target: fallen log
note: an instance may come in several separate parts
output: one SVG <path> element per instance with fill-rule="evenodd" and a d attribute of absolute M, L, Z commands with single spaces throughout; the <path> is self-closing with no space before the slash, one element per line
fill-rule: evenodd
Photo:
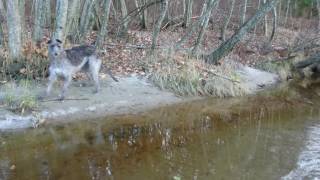
<path fill-rule="evenodd" d="M 293 66 L 297 69 L 302 69 L 312 65 L 312 66 L 316 65 L 320 63 L 320 53 L 318 53 L 314 55 L 303 61 L 299 62 Z"/>

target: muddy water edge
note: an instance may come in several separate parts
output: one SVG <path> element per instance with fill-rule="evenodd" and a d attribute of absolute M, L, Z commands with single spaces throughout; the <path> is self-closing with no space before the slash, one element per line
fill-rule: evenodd
<path fill-rule="evenodd" d="M 313 161 L 312 166 L 301 166 L 302 161 L 309 161 L 304 159 L 304 154 L 308 154 L 309 145 L 315 147 L 315 151 L 320 152 L 319 144 L 311 144 L 316 142 L 310 141 L 310 129 L 317 132 L 315 136 L 320 136 L 319 128 L 312 128 L 319 126 L 319 87 L 304 89 L 290 86 L 248 97 L 224 99 L 213 99 L 201 100 L 164 107 L 136 115 L 125 115 L 93 120 L 46 126 L 35 129 L 28 129 L 15 132 L 0 132 L 0 179 L 126 179 L 175 179 L 277 179 L 292 179 L 300 175 L 304 178 L 312 178 L 320 176 L 316 170 L 320 168 L 320 159 Z"/>

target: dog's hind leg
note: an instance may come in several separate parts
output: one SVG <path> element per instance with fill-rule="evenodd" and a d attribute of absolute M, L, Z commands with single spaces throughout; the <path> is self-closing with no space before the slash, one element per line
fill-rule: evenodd
<path fill-rule="evenodd" d="M 89 70 L 95 83 L 95 88 L 94 93 L 95 93 L 99 92 L 100 88 L 99 75 L 99 73 L 101 65 L 101 60 L 96 58 L 97 57 L 90 57 L 89 62 Z"/>

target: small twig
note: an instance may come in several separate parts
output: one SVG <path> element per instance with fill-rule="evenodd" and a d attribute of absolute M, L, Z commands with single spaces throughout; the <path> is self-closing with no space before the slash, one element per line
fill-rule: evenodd
<path fill-rule="evenodd" d="M 103 44 L 105 45 L 109 48 L 120 47 L 128 49 L 149 49 L 152 47 L 145 45 L 140 44 L 142 45 L 137 44 L 139 45 L 131 44 L 121 44 L 109 43 L 105 43 L 107 44 Z M 158 49 L 169 49 L 172 47 L 168 47 L 160 46 L 159 45 L 155 48 Z M 183 50 L 187 51 L 190 49 L 188 48 L 178 48 L 179 50 Z"/>
<path fill-rule="evenodd" d="M 143 45 L 139 45 L 125 44 L 126 45 L 121 44 L 107 43 L 108 44 L 104 44 L 106 45 L 110 47 L 110 46 L 113 47 L 121 47 L 128 48 L 143 49 L 149 49 L 150 47 Z"/>
<path fill-rule="evenodd" d="M 205 71 L 214 75 L 215 76 L 219 77 L 223 79 L 228 80 L 234 83 L 240 83 L 240 81 L 229 78 L 222 75 L 216 73 L 210 70 L 204 69 Z"/>
<path fill-rule="evenodd" d="M 44 102 L 59 101 L 75 101 L 86 100 L 90 100 L 87 98 L 66 98 L 62 100 L 58 98 L 53 99 L 42 100 L 39 102 Z"/>

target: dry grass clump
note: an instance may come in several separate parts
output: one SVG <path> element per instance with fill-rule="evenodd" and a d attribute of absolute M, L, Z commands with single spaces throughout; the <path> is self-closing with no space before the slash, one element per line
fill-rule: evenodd
<path fill-rule="evenodd" d="M 38 102 L 35 93 L 32 93 L 32 88 L 33 86 L 30 81 L 26 80 L 22 80 L 17 83 L 8 83 L 0 87 L 0 104 L 9 110 L 18 113 L 22 114 L 29 113 L 34 110 L 38 107 Z"/>
<path fill-rule="evenodd" d="M 195 59 L 189 59 L 185 57 L 176 57 L 173 59 L 158 59 L 158 63 L 156 63 L 156 66 L 152 72 L 150 78 L 154 84 L 162 89 L 167 89 L 173 92 L 178 95 L 183 96 L 205 96 L 224 97 L 241 96 L 248 93 L 248 90 L 242 86 L 238 77 L 234 70 L 235 66 L 231 62 L 227 61 L 223 64 L 219 66 L 215 66 L 209 65 L 205 63 Z"/>
<path fill-rule="evenodd" d="M 0 61 L 1 59 L 0 68 L 0 79 L 12 79 L 16 80 L 25 79 L 34 79 L 38 80 L 42 79 L 48 75 L 48 69 L 49 61 L 47 57 L 47 50 L 46 39 L 38 44 L 34 44 L 31 42 L 26 42 L 22 50 L 22 57 L 18 59 L 13 60 L 9 58 L 7 48 L 0 49 Z"/>

